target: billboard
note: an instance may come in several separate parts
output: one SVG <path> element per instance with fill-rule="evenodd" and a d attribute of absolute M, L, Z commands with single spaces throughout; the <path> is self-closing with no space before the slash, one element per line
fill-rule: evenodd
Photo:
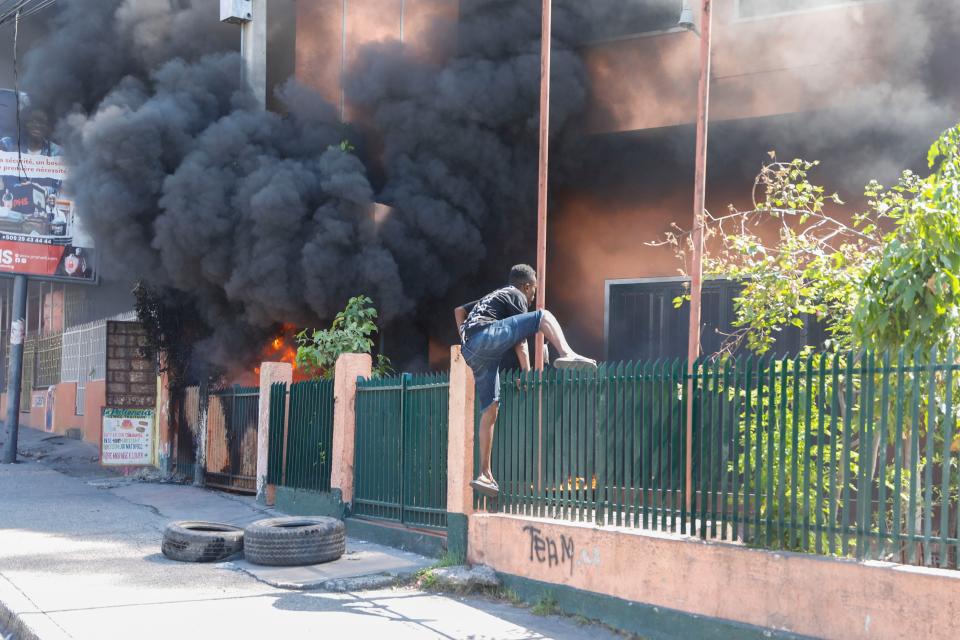
<path fill-rule="evenodd" d="M 16 94 L 10 89 L 0 89 L 0 276 L 18 274 L 75 282 L 93 282 L 96 278 L 95 260 L 91 242 L 85 238 L 72 201 L 62 189 L 67 169 L 59 146 L 51 140 L 52 125 L 45 113 L 30 108 L 28 98 L 21 93 L 19 133 L 19 152 Z"/>

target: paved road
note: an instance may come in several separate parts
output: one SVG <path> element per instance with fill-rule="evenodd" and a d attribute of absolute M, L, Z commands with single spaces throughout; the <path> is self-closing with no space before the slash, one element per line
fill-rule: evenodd
<path fill-rule="evenodd" d="M 106 473 L 90 462 L 90 448 L 72 441 L 46 440 L 34 431 L 23 438 L 24 446 L 37 456 L 17 465 L 0 465 L 0 600 L 43 640 L 78 639 L 103 640 L 117 639 L 222 638 L 236 639 L 344 637 L 425 638 L 568 639 L 579 638 L 612 639 L 618 636 L 596 626 L 580 626 L 568 618 L 533 616 L 528 610 L 497 601 L 447 597 L 406 588 L 344 593 L 290 591 L 269 586 L 230 566 L 172 563 L 159 553 L 162 528 L 169 519 L 209 519 L 244 524 L 265 515 L 263 510 L 248 499 L 177 485 L 134 482 Z"/>

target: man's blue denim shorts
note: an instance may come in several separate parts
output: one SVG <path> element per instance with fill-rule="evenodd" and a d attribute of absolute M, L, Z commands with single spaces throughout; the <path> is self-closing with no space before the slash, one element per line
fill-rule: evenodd
<path fill-rule="evenodd" d="M 463 346 L 462 352 L 465 360 L 472 370 L 475 378 L 475 391 L 482 411 L 486 410 L 491 404 L 499 400 L 499 364 L 504 354 L 521 342 L 539 331 L 543 313 L 540 309 L 532 312 L 516 315 L 490 324 L 467 339 Z"/>

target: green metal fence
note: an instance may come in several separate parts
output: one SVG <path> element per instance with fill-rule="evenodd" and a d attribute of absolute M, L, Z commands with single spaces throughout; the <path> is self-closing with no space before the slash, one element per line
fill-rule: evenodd
<path fill-rule="evenodd" d="M 446 498 L 449 373 L 413 376 L 409 374 L 393 377 L 358 381 L 356 409 L 355 473 L 353 510 L 356 515 L 391 520 L 418 527 L 442 528 L 446 527 Z"/>
<path fill-rule="evenodd" d="M 686 364 L 682 361 L 605 365 L 593 374 L 555 372 L 504 375 L 494 449 L 494 471 L 502 491 L 497 501 L 476 500 L 479 506 L 506 512 L 676 532 L 764 547 L 955 568 L 960 551 L 958 496 L 960 492 L 960 434 L 957 427 L 958 366 L 953 355 L 919 354 L 893 355 L 853 354 L 782 359 L 733 359 L 697 363 L 693 377 L 692 511 L 685 512 L 685 468 Z"/>
<path fill-rule="evenodd" d="M 500 485 L 500 495 L 494 502 L 477 497 L 477 506 L 504 512 L 686 533 L 684 502 L 684 411 L 682 401 L 684 369 L 680 361 L 658 363 L 603 365 L 594 373 L 552 371 L 521 373 L 512 372 L 502 376 L 501 401 L 494 442 L 493 471 Z"/>
<path fill-rule="evenodd" d="M 271 386 L 270 443 L 268 463 L 268 482 L 275 485 L 320 492 L 330 491 L 333 426 L 333 382 L 329 380 L 314 380 L 292 384 L 289 389 L 289 422 L 286 421 L 287 405 L 287 384 L 277 382 Z"/>
<path fill-rule="evenodd" d="M 693 454 L 707 472 L 697 478 L 697 535 L 732 539 L 758 546 L 953 568 L 960 553 L 958 494 L 960 487 L 957 421 L 958 366 L 952 352 L 943 357 L 936 354 L 851 354 L 790 359 L 702 363 L 696 368 L 696 422 L 704 436 Z"/>
<path fill-rule="evenodd" d="M 271 384 L 270 395 L 267 484 L 282 485 L 284 461 L 286 456 L 285 443 L 285 429 L 287 406 L 287 383 L 279 382 Z"/>

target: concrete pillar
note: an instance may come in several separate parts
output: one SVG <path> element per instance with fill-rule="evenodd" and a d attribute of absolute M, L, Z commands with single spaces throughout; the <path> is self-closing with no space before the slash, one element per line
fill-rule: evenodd
<path fill-rule="evenodd" d="M 469 514 L 473 514 L 473 492 L 469 484 L 474 474 L 475 391 L 472 371 L 463 358 L 460 346 L 452 346 L 451 350 L 448 429 L 448 482 L 447 491 L 448 553 L 466 559 Z"/>
<path fill-rule="evenodd" d="M 263 504 L 273 504 L 273 495 L 267 496 L 267 475 L 269 454 L 270 398 L 271 386 L 275 383 L 282 382 L 288 385 L 292 384 L 293 376 L 293 369 L 291 363 L 279 362 L 263 362 L 260 369 L 258 426 L 257 437 L 257 460 L 256 475 L 257 501 Z"/>
<path fill-rule="evenodd" d="M 347 513 L 352 502 L 354 486 L 355 411 L 357 377 L 369 378 L 372 373 L 372 357 L 368 354 L 343 354 L 337 360 L 335 367 L 334 394 L 334 411 L 331 476 L 331 490 L 340 492 L 340 498 Z"/>
<path fill-rule="evenodd" d="M 246 78 L 260 107 L 265 109 L 267 96 L 267 0 L 252 0 L 251 5 L 252 18 L 241 25 L 241 54 L 244 60 Z"/>
<path fill-rule="evenodd" d="M 177 416 L 172 415 L 171 396 L 169 381 L 169 375 L 165 370 L 165 363 L 161 361 L 161 372 L 156 377 L 156 396 L 154 434 L 154 458 L 153 463 L 164 477 L 170 476 L 173 471 L 172 462 L 174 457 L 173 444 Z M 86 414 L 91 412 L 91 408 L 88 404 L 85 409 Z"/>

